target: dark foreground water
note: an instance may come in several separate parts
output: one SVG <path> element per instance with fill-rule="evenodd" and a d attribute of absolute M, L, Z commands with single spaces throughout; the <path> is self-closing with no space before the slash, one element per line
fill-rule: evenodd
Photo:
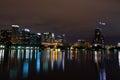
<path fill-rule="evenodd" d="M 118 50 L 110 51 L 95 51 L 77 50 L 72 50 L 62 51 L 59 49 L 51 49 L 47 48 L 44 50 L 40 51 L 38 47 L 25 47 L 23 48 L 19 47 L 16 49 L 0 49 L 0 80 L 19 80 L 23 79 L 28 80 L 120 80 L 120 53 Z"/>

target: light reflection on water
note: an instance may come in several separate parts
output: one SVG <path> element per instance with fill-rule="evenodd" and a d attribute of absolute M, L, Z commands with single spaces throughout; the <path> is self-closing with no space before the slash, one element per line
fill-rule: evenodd
<path fill-rule="evenodd" d="M 119 67 L 120 69 L 120 50 L 118 53 L 118 57 Z"/>
<path fill-rule="evenodd" d="M 65 52 L 62 53 L 59 49 L 59 51 L 55 50 L 56 51 L 49 49 L 46 48 L 45 50 L 41 51 L 40 51 L 36 49 L 9 49 L 8 63 L 7 65 L 9 69 L 9 77 L 12 79 L 16 78 L 16 77 L 20 71 L 23 74 L 21 75 L 24 79 L 24 77 L 28 77 L 31 69 L 35 69 L 33 68 L 31 68 L 35 66 L 37 68 L 35 68 L 36 73 L 40 73 L 41 69 L 42 69 L 43 72 L 47 72 L 50 66 L 51 68 L 52 72 L 57 65 L 57 67 L 58 71 L 61 67 L 62 70 L 64 70 L 65 64 Z M 0 51 L 0 62 L 4 62 L 4 49 L 3 49 L 1 50 Z M 32 66 L 30 66 L 31 64 Z"/>
<path fill-rule="evenodd" d="M 28 76 L 29 68 L 29 62 L 28 61 L 24 61 L 23 64 L 23 77 L 27 77 Z"/>
<path fill-rule="evenodd" d="M 111 52 L 109 51 L 93 51 L 79 50 L 75 49 L 75 50 L 62 51 L 59 49 L 53 49 L 47 48 L 41 51 L 38 51 L 40 50 L 36 48 L 36 50 L 34 47 L 30 48 L 26 47 L 28 48 L 16 49 L 17 48 L 12 49 L 8 49 L 10 50 L 6 52 L 9 54 L 8 57 L 7 61 L 6 63 L 5 54 L 6 54 L 4 49 L 0 49 L 0 69 L 1 70 L 7 69 L 6 73 L 8 73 L 10 79 L 15 79 L 19 77 L 25 78 L 30 77 L 30 74 L 38 74 L 42 73 L 53 72 L 57 70 L 58 71 L 62 71 L 64 73 L 67 68 L 71 66 L 68 66 L 69 62 L 68 64 L 69 61 L 73 62 L 77 62 L 78 65 L 81 64 L 85 66 L 86 64 L 93 63 L 95 64 L 98 72 L 97 72 L 99 76 L 99 80 L 107 80 L 106 60 L 107 61 L 112 60 L 110 59 L 114 57 L 115 56 L 111 56 Z M 118 63 L 119 68 L 120 66 L 120 51 L 118 51 L 118 58 L 117 56 Z M 5 68 L 1 67 L 1 66 L 5 65 L 7 67 Z M 71 70 L 74 70 L 74 68 L 71 68 Z M 4 73 L 1 71 L 0 71 L 1 73 L 0 74 Z M 5 63 L 7 64 L 4 64 Z"/>
<path fill-rule="evenodd" d="M 40 72 L 40 65 L 41 61 L 40 63 L 41 59 L 41 54 L 42 53 L 38 52 L 36 62 L 36 71 L 39 72 Z"/>
<path fill-rule="evenodd" d="M 0 63 L 3 62 L 4 58 L 4 50 L 0 50 Z"/>
<path fill-rule="evenodd" d="M 105 62 L 104 55 L 104 51 L 94 51 L 94 59 L 97 66 L 97 67 L 99 74 L 99 80 L 106 80 L 106 75 Z"/>

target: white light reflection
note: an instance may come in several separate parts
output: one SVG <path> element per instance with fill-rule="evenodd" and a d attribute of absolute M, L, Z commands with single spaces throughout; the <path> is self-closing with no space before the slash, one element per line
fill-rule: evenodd
<path fill-rule="evenodd" d="M 54 67 L 54 61 L 51 57 L 51 68 L 53 71 Z"/>
<path fill-rule="evenodd" d="M 73 58 L 73 51 L 71 49 L 70 54 L 70 60 L 74 59 Z"/>
<path fill-rule="evenodd" d="M 51 63 L 51 70 L 55 69 L 54 68 L 54 56 L 51 50 L 51 57 L 50 55 Z"/>
<path fill-rule="evenodd" d="M 24 50 L 22 50 L 22 59 L 24 59 Z"/>
<path fill-rule="evenodd" d="M 36 60 L 36 51 L 35 49 L 35 54 L 34 52 L 35 56 L 34 56 Z"/>
<path fill-rule="evenodd" d="M 4 61 L 4 49 L 2 50 L 0 50 L 0 64 L 3 59 Z"/>
<path fill-rule="evenodd" d="M 15 50 L 11 50 L 11 55 L 10 56 L 12 60 L 14 58 L 14 54 Z"/>
<path fill-rule="evenodd" d="M 68 49 L 67 54 L 67 58 L 69 61 L 70 57 L 70 51 Z"/>
<path fill-rule="evenodd" d="M 26 50 L 26 59 L 29 59 L 29 50 Z"/>
<path fill-rule="evenodd" d="M 100 80 L 106 80 L 106 74 L 105 69 L 101 69 L 99 75 L 100 73 Z"/>
<path fill-rule="evenodd" d="M 95 63 L 98 63 L 97 51 L 94 51 L 94 52 L 95 57 L 94 55 Z"/>
<path fill-rule="evenodd" d="M 119 66 L 120 68 L 120 50 L 118 53 L 118 58 Z"/>
<path fill-rule="evenodd" d="M 97 66 L 97 67 L 99 74 L 99 80 L 106 80 L 106 72 L 105 68 L 104 55 L 101 54 L 104 54 L 100 52 L 102 51 L 96 52 L 98 51 L 94 51 L 94 59 Z"/>
<path fill-rule="evenodd" d="M 65 64 L 65 52 L 63 52 L 62 57 L 62 68 L 64 72 Z"/>
<path fill-rule="evenodd" d="M 57 57 L 58 57 L 57 60 L 57 66 L 59 70 L 61 64 L 62 58 L 62 53 L 60 52 L 58 52 Z"/>
<path fill-rule="evenodd" d="M 22 50 L 18 50 L 17 57 L 18 61 L 20 58 L 20 51 Z"/>
<path fill-rule="evenodd" d="M 32 60 L 33 54 L 33 50 L 31 48 L 30 53 L 30 60 Z"/>
<path fill-rule="evenodd" d="M 43 53 L 43 71 L 46 71 L 44 72 L 48 71 L 48 68 L 49 64 L 48 66 L 49 62 L 49 54 L 50 54 L 46 49 Z"/>

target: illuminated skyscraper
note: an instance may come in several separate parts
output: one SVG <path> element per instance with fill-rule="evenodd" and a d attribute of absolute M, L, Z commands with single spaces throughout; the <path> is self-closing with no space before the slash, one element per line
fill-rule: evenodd
<path fill-rule="evenodd" d="M 54 38 L 55 38 L 54 35 L 54 33 L 46 32 L 42 34 L 42 42 L 45 42 L 52 43 Z"/>
<path fill-rule="evenodd" d="M 104 43 L 104 35 L 103 37 L 102 32 L 100 28 L 96 28 L 95 31 L 95 36 L 93 40 L 93 44 L 99 45 L 103 45 Z"/>
<path fill-rule="evenodd" d="M 25 28 L 26 29 L 22 29 L 22 31 L 20 33 L 20 40 L 22 44 L 30 44 L 30 36 L 31 34 L 29 29 Z"/>
<path fill-rule="evenodd" d="M 12 31 L 10 30 L 0 30 L 0 43 L 2 44 L 6 44 L 11 43 L 11 35 Z"/>
<path fill-rule="evenodd" d="M 28 44 L 35 45 L 40 45 L 41 43 L 41 33 L 31 33 L 30 36 L 29 41 L 31 42 Z"/>
<path fill-rule="evenodd" d="M 17 25 L 12 25 L 12 31 L 11 40 L 12 44 L 19 44 L 19 26 Z"/>

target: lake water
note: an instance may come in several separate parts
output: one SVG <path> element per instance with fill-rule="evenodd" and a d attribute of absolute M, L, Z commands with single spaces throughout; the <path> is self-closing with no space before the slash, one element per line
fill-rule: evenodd
<path fill-rule="evenodd" d="M 47 48 L 43 50 L 40 51 L 38 47 L 23 47 L 25 48 L 18 47 L 20 48 L 4 49 L 0 49 L 0 80 L 42 80 L 120 80 L 120 51 L 116 50 L 112 51 L 95 51 L 77 50 L 67 50 L 53 49 Z"/>

